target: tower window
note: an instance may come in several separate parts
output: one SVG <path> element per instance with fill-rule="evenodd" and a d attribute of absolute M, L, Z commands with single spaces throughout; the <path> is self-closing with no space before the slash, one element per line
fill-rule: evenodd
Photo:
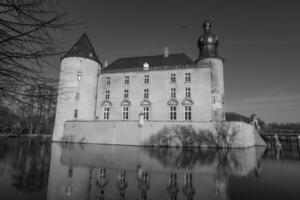
<path fill-rule="evenodd" d="M 128 120 L 128 112 L 129 108 L 127 107 L 123 107 L 122 119 L 124 120 Z"/>
<path fill-rule="evenodd" d="M 149 120 L 149 115 L 150 109 L 147 105 L 146 107 L 143 107 L 144 119 L 145 120 Z"/>
<path fill-rule="evenodd" d="M 171 88 L 171 98 L 176 98 L 176 88 Z"/>
<path fill-rule="evenodd" d="M 124 84 L 125 82 L 125 84 L 129 84 L 129 76 L 125 76 Z"/>
<path fill-rule="evenodd" d="M 171 106 L 170 109 L 170 120 L 176 120 L 176 116 L 177 118 L 176 113 L 176 106 Z"/>
<path fill-rule="evenodd" d="M 80 71 L 79 70 L 77 77 L 79 81 L 81 80 L 82 76 L 82 72 Z"/>
<path fill-rule="evenodd" d="M 149 83 L 149 75 L 145 75 L 144 78 L 144 83 L 147 84 Z"/>
<path fill-rule="evenodd" d="M 108 100 L 110 99 L 110 92 L 111 91 L 107 90 L 105 92 L 105 99 Z"/>
<path fill-rule="evenodd" d="M 214 95 L 212 98 L 212 103 L 215 104 L 216 102 L 216 97 Z"/>
<path fill-rule="evenodd" d="M 128 89 L 125 89 L 124 92 L 124 99 L 128 99 L 129 97 L 129 93 Z"/>
<path fill-rule="evenodd" d="M 80 99 L 80 93 L 77 92 L 75 96 L 75 101 L 79 101 Z"/>
<path fill-rule="evenodd" d="M 74 112 L 74 118 L 77 119 L 78 115 L 78 109 L 75 109 Z"/>
<path fill-rule="evenodd" d="M 191 106 L 185 106 L 184 109 L 185 120 L 191 120 L 192 119 L 191 110 Z"/>
<path fill-rule="evenodd" d="M 107 120 L 109 119 L 109 115 L 110 109 L 109 107 L 104 107 L 104 119 Z"/>
<path fill-rule="evenodd" d="M 144 99 L 149 99 L 149 89 L 144 89 Z"/>
<path fill-rule="evenodd" d="M 185 94 L 186 98 L 191 98 L 191 88 L 187 87 L 186 89 L 185 87 Z"/>
<path fill-rule="evenodd" d="M 171 83 L 175 83 L 176 81 L 176 74 L 171 74 L 171 80 L 170 78 Z"/>
<path fill-rule="evenodd" d="M 111 82 L 111 78 L 110 77 L 106 77 L 106 85 L 109 86 Z"/>
<path fill-rule="evenodd" d="M 185 82 L 191 82 L 191 73 L 185 73 Z"/>

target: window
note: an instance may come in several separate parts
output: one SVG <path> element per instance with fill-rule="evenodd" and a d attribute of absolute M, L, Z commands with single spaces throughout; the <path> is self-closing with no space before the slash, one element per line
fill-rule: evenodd
<path fill-rule="evenodd" d="M 149 109 L 150 111 L 149 107 L 143 107 L 144 119 L 145 120 L 149 120 Z"/>
<path fill-rule="evenodd" d="M 216 97 L 214 95 L 212 98 L 212 103 L 215 104 L 216 102 Z"/>
<path fill-rule="evenodd" d="M 81 80 L 82 76 L 82 72 L 80 71 L 79 70 L 78 75 L 77 77 L 79 81 Z"/>
<path fill-rule="evenodd" d="M 191 82 L 191 73 L 185 73 L 185 82 Z"/>
<path fill-rule="evenodd" d="M 129 93 L 128 89 L 125 89 L 124 92 L 124 99 L 128 99 L 129 97 Z"/>
<path fill-rule="evenodd" d="M 170 109 L 170 120 L 176 120 L 176 106 L 171 106 Z"/>
<path fill-rule="evenodd" d="M 144 89 L 144 99 L 148 99 L 149 97 L 149 89 Z"/>
<path fill-rule="evenodd" d="M 80 93 L 77 92 L 75 96 L 75 101 L 79 101 L 80 99 Z"/>
<path fill-rule="evenodd" d="M 171 74 L 171 81 L 170 79 L 171 83 L 175 83 L 176 81 L 176 74 Z"/>
<path fill-rule="evenodd" d="M 128 120 L 128 107 L 123 107 L 123 112 L 122 119 L 124 120 Z"/>
<path fill-rule="evenodd" d="M 129 76 L 125 76 L 124 84 L 125 82 L 125 84 L 129 84 Z"/>
<path fill-rule="evenodd" d="M 110 99 L 110 91 L 108 90 L 106 90 L 105 95 L 105 99 L 108 100 Z"/>
<path fill-rule="evenodd" d="M 192 119 L 191 112 L 191 106 L 185 106 L 184 108 L 185 120 L 191 120 Z"/>
<path fill-rule="evenodd" d="M 109 86 L 111 81 L 111 78 L 110 77 L 106 77 L 106 85 Z"/>
<path fill-rule="evenodd" d="M 187 87 L 186 89 L 185 87 L 185 94 L 186 98 L 191 98 L 191 88 Z"/>
<path fill-rule="evenodd" d="M 104 119 L 107 120 L 109 119 L 109 114 L 110 108 L 108 107 L 104 107 Z"/>
<path fill-rule="evenodd" d="M 171 88 L 171 98 L 176 98 L 176 88 Z"/>
<path fill-rule="evenodd" d="M 144 78 L 144 83 L 147 84 L 149 83 L 149 75 L 145 75 Z"/>
<path fill-rule="evenodd" d="M 78 110 L 76 108 L 74 111 L 74 118 L 77 119 L 78 115 Z"/>

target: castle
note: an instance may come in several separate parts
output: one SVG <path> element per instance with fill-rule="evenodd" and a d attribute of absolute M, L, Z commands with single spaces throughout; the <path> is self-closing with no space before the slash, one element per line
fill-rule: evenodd
<path fill-rule="evenodd" d="M 106 66 L 102 65 L 90 42 L 87 35 L 83 34 L 80 38 L 61 60 L 61 68 L 55 125 L 53 136 L 53 141 L 61 141 L 114 144 L 142 145 L 157 133 L 162 133 L 162 129 L 169 133 L 181 126 L 205 129 L 212 129 L 216 122 L 225 121 L 224 100 L 224 88 L 223 67 L 224 59 L 217 53 L 219 41 L 217 36 L 211 32 L 211 22 L 207 21 L 203 23 L 204 32 L 200 37 L 198 42 L 199 52 L 198 60 L 194 61 L 185 54 L 169 54 L 167 47 L 162 55 L 124 58 L 119 59 Z M 172 141 L 169 145 L 181 146 L 180 142 Z"/>

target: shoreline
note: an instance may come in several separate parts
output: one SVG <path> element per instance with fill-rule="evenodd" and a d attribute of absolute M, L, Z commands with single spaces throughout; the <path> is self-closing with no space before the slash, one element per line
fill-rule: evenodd
<path fill-rule="evenodd" d="M 0 138 L 51 138 L 52 136 L 52 134 L 23 134 L 17 135 L 19 134 L 4 133 L 0 133 Z"/>

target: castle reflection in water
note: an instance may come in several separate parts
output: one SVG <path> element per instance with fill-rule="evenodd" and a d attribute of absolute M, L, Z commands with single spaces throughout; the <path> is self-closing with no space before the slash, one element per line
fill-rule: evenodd
<path fill-rule="evenodd" d="M 229 199 L 229 176 L 247 176 L 253 169 L 258 176 L 261 170 L 259 161 L 265 149 L 260 148 L 251 148 L 243 150 L 235 149 L 225 149 L 221 150 L 211 149 L 201 149 L 193 148 L 189 149 L 173 148 L 152 148 L 125 146 L 95 145 L 63 144 L 53 143 L 51 149 L 51 157 L 47 196 L 47 200 L 68 199 L 76 200 L 113 199 L 147 199 L 151 200 L 162 199 Z"/>

